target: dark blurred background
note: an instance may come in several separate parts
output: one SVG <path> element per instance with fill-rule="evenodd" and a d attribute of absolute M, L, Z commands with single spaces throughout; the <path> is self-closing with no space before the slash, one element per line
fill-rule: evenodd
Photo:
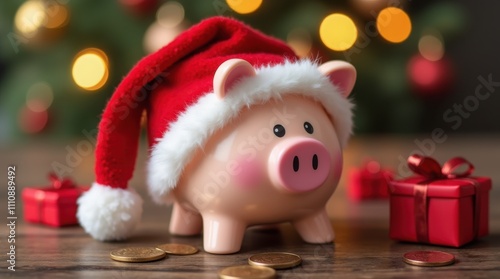
<path fill-rule="evenodd" d="M 122 78 L 140 58 L 168 43 L 179 33 L 205 18 L 218 15 L 235 17 L 268 34 L 287 41 L 300 56 L 318 58 L 322 60 L 341 59 L 351 62 L 358 70 L 358 80 L 352 96 L 356 104 L 356 134 L 405 134 L 428 133 L 439 127 L 447 133 L 500 133 L 500 70 L 497 65 L 500 61 L 499 11 L 500 1 L 449 1 L 347 0 L 338 1 L 316 0 L 301 1 L 219 0 L 200 1 L 122 0 L 101 1 L 97 0 L 78 1 L 74 0 L 0 1 L 0 124 L 0 143 L 18 142 L 28 139 L 66 139 L 82 137 L 95 128 L 105 104 Z"/>

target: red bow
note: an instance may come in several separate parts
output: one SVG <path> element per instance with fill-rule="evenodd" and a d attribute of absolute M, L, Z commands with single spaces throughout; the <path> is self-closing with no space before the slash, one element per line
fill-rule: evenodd
<path fill-rule="evenodd" d="M 415 173 L 423 176 L 427 179 L 415 185 L 414 190 L 414 204 L 417 240 L 420 242 L 429 243 L 428 234 L 427 205 L 427 191 L 428 185 L 431 181 L 441 179 L 447 179 L 462 178 L 472 183 L 476 189 L 476 193 L 474 227 L 474 232 L 477 238 L 479 225 L 478 222 L 480 214 L 478 184 L 476 180 L 464 178 L 471 175 L 474 170 L 474 166 L 464 158 L 460 157 L 455 157 L 449 160 L 441 167 L 439 163 L 434 159 L 430 157 L 426 157 L 416 154 L 412 154 L 407 160 L 409 168 Z"/>
<path fill-rule="evenodd" d="M 460 178 L 470 176 L 474 170 L 474 166 L 469 162 L 465 159 L 461 157 L 455 157 L 449 160 L 441 167 L 437 161 L 430 157 L 426 157 L 416 154 L 412 154 L 408 159 L 408 165 L 410 169 L 414 172 L 423 176 L 430 179 L 445 179 Z M 465 166 L 466 168 L 460 171 L 460 168 Z"/>
<path fill-rule="evenodd" d="M 74 188 L 75 186 L 74 182 L 71 179 L 67 178 L 62 179 L 58 177 L 55 173 L 51 172 L 48 176 L 53 188 L 56 189 L 61 189 Z"/>

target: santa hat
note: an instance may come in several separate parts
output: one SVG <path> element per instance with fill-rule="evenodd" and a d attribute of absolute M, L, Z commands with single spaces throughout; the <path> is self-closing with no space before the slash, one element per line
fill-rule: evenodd
<path fill-rule="evenodd" d="M 338 61 L 326 63 L 320 67 L 315 61 L 300 60 L 285 43 L 265 35 L 235 20 L 222 17 L 215 17 L 203 21 L 180 35 L 168 45 L 141 60 L 121 82 L 105 108 L 99 127 L 96 150 L 96 180 L 91 189 L 79 199 L 78 218 L 85 230 L 98 240 L 117 240 L 127 238 L 140 220 L 142 212 L 142 198 L 127 185 L 132 176 L 136 160 L 143 109 L 147 111 L 149 144 L 151 152 L 148 167 L 148 185 L 151 196 L 157 201 L 166 201 L 171 190 L 175 187 L 184 169 L 197 149 L 203 146 L 213 133 L 234 119 L 243 108 L 272 99 L 279 99 L 288 94 L 298 94 L 310 97 L 322 104 L 333 121 L 341 146 L 345 145 L 352 128 L 352 106 L 347 97 L 354 85 L 355 71 L 350 64 Z"/>

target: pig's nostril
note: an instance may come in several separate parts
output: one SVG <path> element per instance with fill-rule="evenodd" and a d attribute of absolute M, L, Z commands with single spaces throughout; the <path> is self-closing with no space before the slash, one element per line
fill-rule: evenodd
<path fill-rule="evenodd" d="M 294 156 L 293 163 L 293 168 L 296 173 L 299 169 L 299 158 L 296 156 Z"/>
<path fill-rule="evenodd" d="M 312 166 L 314 170 L 317 170 L 318 166 L 318 156 L 315 154 L 314 153 L 312 160 Z"/>

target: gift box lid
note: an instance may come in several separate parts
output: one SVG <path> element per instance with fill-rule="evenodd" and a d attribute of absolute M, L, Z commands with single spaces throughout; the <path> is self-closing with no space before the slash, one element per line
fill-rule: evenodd
<path fill-rule="evenodd" d="M 428 178 L 421 176 L 412 177 L 400 180 L 395 180 L 390 182 L 389 187 L 391 194 L 396 195 L 403 195 L 414 196 L 414 187 L 418 184 L 428 184 L 427 196 L 430 197 L 456 198 L 470 196 L 474 195 L 476 192 L 475 187 L 472 181 L 476 181 L 478 183 L 480 191 L 489 191 L 492 187 L 491 179 L 488 177 L 472 177 L 452 179 L 439 179 L 428 182 Z"/>

